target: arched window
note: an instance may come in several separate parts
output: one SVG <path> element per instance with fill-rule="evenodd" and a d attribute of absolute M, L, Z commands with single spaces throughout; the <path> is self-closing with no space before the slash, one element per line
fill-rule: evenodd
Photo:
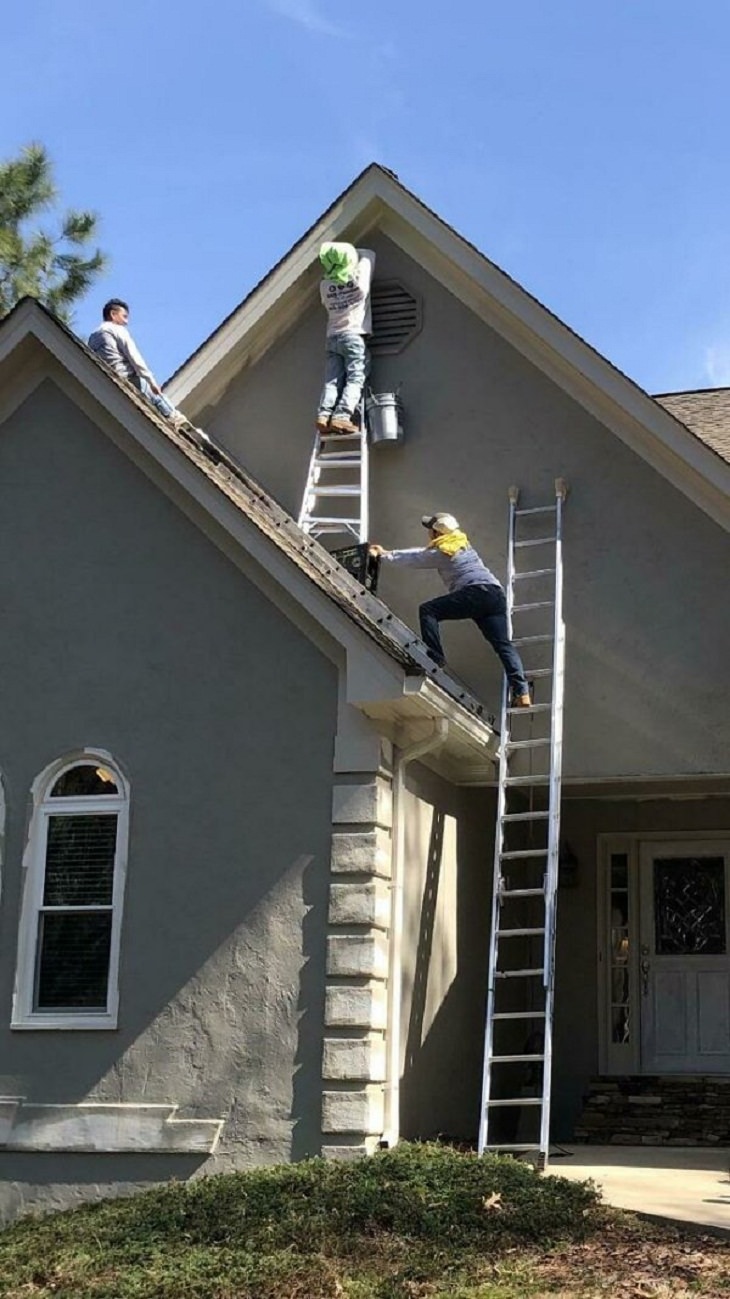
<path fill-rule="evenodd" d="M 128 825 L 128 785 L 117 768 L 105 755 L 84 754 L 81 758 L 54 763 L 34 784 L 34 808 L 25 862 L 25 878 L 12 1027 L 44 1028 L 115 1028 L 118 1004 L 117 973 Z"/>

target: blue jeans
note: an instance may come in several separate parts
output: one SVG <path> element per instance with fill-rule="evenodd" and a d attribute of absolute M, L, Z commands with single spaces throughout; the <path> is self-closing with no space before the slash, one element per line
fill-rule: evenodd
<path fill-rule="evenodd" d="M 472 619 L 501 660 L 513 692 L 521 695 L 529 692 L 521 659 L 509 636 L 506 613 L 506 596 L 500 586 L 473 584 L 422 604 L 419 609 L 421 636 L 431 655 L 438 663 L 443 664 L 445 659 L 439 631 L 440 621 Z"/>
<path fill-rule="evenodd" d="M 153 393 L 148 381 L 140 376 L 135 376 L 131 381 L 140 392 L 158 411 L 165 418 L 169 418 L 176 408 L 161 394 L 157 394 Z"/>
<path fill-rule="evenodd" d="M 319 403 L 319 415 L 334 415 L 351 417 L 360 402 L 366 375 L 366 349 L 363 336 L 354 332 L 326 336 L 326 351 L 325 380 Z"/>

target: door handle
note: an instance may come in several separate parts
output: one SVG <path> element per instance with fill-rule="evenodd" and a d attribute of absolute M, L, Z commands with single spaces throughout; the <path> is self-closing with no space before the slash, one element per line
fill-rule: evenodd
<path fill-rule="evenodd" d="M 646 997 L 649 992 L 649 976 L 651 968 L 651 963 L 645 955 L 640 962 L 642 989 L 642 995 Z"/>

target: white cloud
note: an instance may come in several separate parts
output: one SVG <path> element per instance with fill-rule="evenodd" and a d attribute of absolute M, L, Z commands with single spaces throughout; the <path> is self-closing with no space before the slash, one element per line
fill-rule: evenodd
<path fill-rule="evenodd" d="M 730 386 L 730 342 L 723 342 L 706 348 L 703 360 L 704 372 L 711 385 L 716 387 L 725 386 Z"/>
<path fill-rule="evenodd" d="M 292 21 L 314 34 L 340 38 L 349 35 L 344 29 L 332 22 L 323 14 L 319 11 L 315 0 L 266 0 L 268 8 L 279 15 Z"/>

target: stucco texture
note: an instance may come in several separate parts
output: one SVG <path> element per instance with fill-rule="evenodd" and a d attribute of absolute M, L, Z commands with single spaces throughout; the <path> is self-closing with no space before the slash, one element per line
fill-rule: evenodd
<path fill-rule="evenodd" d="M 337 691 L 335 667 L 52 382 L 46 380 L 0 429 L 0 593 L 4 628 L 0 643 L 0 764 L 8 808 L 0 919 L 0 1093 L 46 1103 L 92 1100 L 177 1103 L 183 1116 L 225 1119 L 219 1163 L 298 1158 L 318 1150 L 325 935 L 331 825 L 331 781 Z M 11 1031 L 9 1027 L 31 783 L 49 762 L 86 745 L 109 750 L 131 783 L 131 830 L 121 949 L 119 1028 L 115 1031 Z M 0 1179 L 21 1186 L 39 1181 L 31 1157 L 0 1153 Z M 120 1160 L 132 1182 L 148 1178 L 143 1156 Z M 96 1181 L 115 1181 L 98 1156 Z"/>
<path fill-rule="evenodd" d="M 730 607 L 721 597 L 727 575 L 727 536 L 721 528 L 388 239 L 378 234 L 370 240 L 377 253 L 377 276 L 398 279 L 423 299 L 423 330 L 401 354 L 375 359 L 372 382 L 377 391 L 401 387 L 406 413 L 406 444 L 374 448 L 371 464 L 371 538 L 390 546 L 422 545 L 421 513 L 445 509 L 456 513 L 488 563 L 503 578 L 506 564 L 507 489 L 512 482 L 521 486 L 523 505 L 550 503 L 556 476 L 566 477 L 570 487 L 565 519 L 565 603 L 567 651 L 564 771 L 569 778 L 728 772 L 730 703 L 718 687 L 730 628 Z M 314 301 L 311 310 L 257 362 L 242 372 L 204 417 L 210 430 L 293 512 L 298 512 L 305 480 L 323 361 L 324 314 Z M 444 637 L 449 664 L 496 713 L 499 699 L 500 667 L 472 624 L 447 626 Z M 434 575 L 384 569 L 379 592 L 398 615 L 417 628 L 417 604 L 441 589 Z"/>

